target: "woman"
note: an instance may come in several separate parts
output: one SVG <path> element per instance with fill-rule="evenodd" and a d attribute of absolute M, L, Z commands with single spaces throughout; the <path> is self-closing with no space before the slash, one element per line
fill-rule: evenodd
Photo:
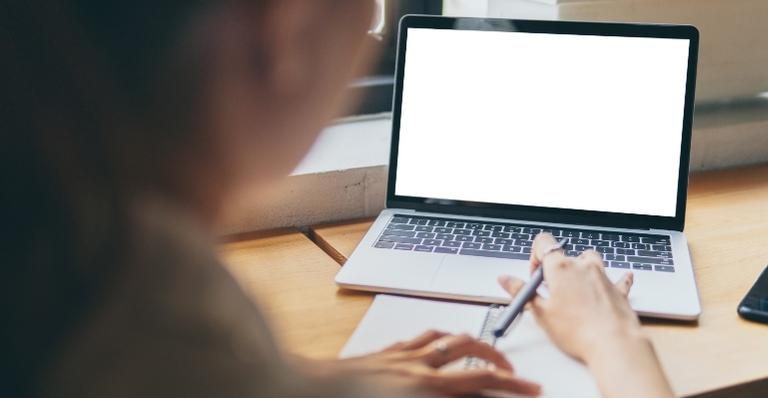
<path fill-rule="evenodd" d="M 341 361 L 316 362 L 287 360 L 275 343 L 259 311 L 218 264 L 211 234 L 231 199 L 244 189 L 267 186 L 288 173 L 306 152 L 319 130 L 342 104 L 342 87 L 369 59 L 363 39 L 373 11 L 371 0 L 142 1 L 114 4 L 101 1 L 6 1 L 0 13 L 3 153 L 0 168 L 3 174 L 2 216 L 4 265 L 3 390 L 18 396 L 321 396 L 460 395 L 495 389 L 535 396 L 541 389 L 534 381 L 522 380 L 499 352 L 466 336 L 452 336 L 432 331 L 373 355 Z M 615 286 L 604 277 L 600 257 L 591 252 L 574 259 L 555 252 L 541 256 L 553 242 L 551 236 L 536 239 L 531 267 L 543 266 L 551 297 L 535 299 L 530 307 L 556 344 L 591 368 L 604 396 L 671 396 L 671 392 L 652 350 L 625 298 L 633 279 L 628 275 Z M 441 365 L 470 354 L 495 364 L 488 369 L 454 373 L 438 372 Z M 514 296 L 521 281 L 504 276 L 499 281 Z"/>

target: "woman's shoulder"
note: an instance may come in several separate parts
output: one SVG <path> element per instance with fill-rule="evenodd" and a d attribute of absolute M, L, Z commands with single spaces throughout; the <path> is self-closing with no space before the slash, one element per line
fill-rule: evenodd
<path fill-rule="evenodd" d="M 172 395 L 198 396 L 203 391 L 183 391 L 190 386 L 202 387 L 215 385 L 244 390 L 244 380 L 237 379 L 245 368 L 252 373 L 250 382 L 257 381 L 278 380 L 285 375 L 282 360 L 266 323 L 252 300 L 248 298 L 218 260 L 212 241 L 203 228 L 182 211 L 162 202 L 147 202 L 134 209 L 128 233 L 130 237 L 125 265 L 115 277 L 98 308 L 90 313 L 58 357 L 52 371 L 49 385 L 73 395 L 144 395 L 148 392 L 166 391 Z M 96 394 L 83 393 L 84 386 Z"/>

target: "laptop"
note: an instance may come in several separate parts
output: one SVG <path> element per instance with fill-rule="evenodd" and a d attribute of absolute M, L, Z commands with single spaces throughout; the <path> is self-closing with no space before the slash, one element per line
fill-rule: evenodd
<path fill-rule="evenodd" d="M 507 273 L 527 280 L 531 242 L 539 232 L 549 232 L 559 239 L 567 239 L 566 254 L 574 257 L 591 248 L 602 254 L 606 273 L 614 281 L 630 270 L 636 278 L 628 300 L 639 315 L 695 321 L 701 311 L 692 263 L 683 229 L 685 213 L 699 32 L 692 26 L 460 18 L 408 15 L 400 23 L 393 108 L 392 137 L 386 207 L 336 277 L 337 285 L 351 289 L 491 303 L 509 303 L 510 297 L 497 284 L 497 276 Z"/>

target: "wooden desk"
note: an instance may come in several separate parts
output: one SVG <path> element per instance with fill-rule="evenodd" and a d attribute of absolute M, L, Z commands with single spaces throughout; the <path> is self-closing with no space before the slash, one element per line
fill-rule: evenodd
<path fill-rule="evenodd" d="M 369 306 L 372 299 L 371 295 L 347 291 L 339 292 L 332 281 L 339 268 L 338 264 L 302 234 L 296 231 L 284 234 L 223 244 L 220 251 L 224 262 L 246 292 L 252 295 L 270 320 L 276 336 L 287 349 L 309 357 L 326 358 L 335 357 Z"/>
<path fill-rule="evenodd" d="M 691 179 L 686 227 L 704 312 L 697 325 L 644 320 L 644 328 L 653 340 L 659 356 L 676 392 L 681 395 L 688 396 L 709 392 L 708 396 L 768 396 L 768 326 L 743 321 L 736 315 L 736 306 L 768 261 L 768 166 L 757 167 L 696 175 Z M 314 241 L 341 264 L 349 256 L 370 225 L 370 221 L 354 222 L 313 228 L 310 233 Z M 338 311 L 347 311 L 346 302 Z M 347 321 L 355 323 L 354 317 L 346 317 Z"/>

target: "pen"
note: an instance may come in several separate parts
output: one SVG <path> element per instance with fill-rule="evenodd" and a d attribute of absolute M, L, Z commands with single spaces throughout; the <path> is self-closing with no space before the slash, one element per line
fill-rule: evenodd
<path fill-rule="evenodd" d="M 539 266 L 534 272 L 529 280 L 502 313 L 499 318 L 493 331 L 494 336 L 498 338 L 503 336 L 520 313 L 522 312 L 525 305 L 535 294 L 544 277 L 543 272 L 543 267 Z M 546 252 L 542 258 L 553 251 L 562 249 L 567 242 L 567 239 L 563 239 L 555 244 Z"/>

